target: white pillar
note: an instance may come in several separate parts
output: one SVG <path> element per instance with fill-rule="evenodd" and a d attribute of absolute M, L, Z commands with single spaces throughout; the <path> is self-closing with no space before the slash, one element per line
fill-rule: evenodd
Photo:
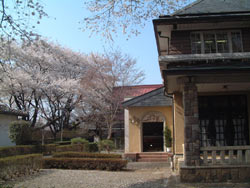
<path fill-rule="evenodd" d="M 126 109 L 124 111 L 124 136 L 125 136 L 124 141 L 125 143 L 124 142 L 125 148 L 125 153 L 129 153 L 129 111 L 130 110 Z"/>

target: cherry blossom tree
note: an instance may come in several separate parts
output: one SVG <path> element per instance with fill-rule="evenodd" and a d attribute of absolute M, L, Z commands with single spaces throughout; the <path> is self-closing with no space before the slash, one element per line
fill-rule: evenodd
<path fill-rule="evenodd" d="M 10 107 L 29 112 L 30 116 L 30 121 L 32 121 L 32 126 L 35 126 L 38 116 L 43 118 L 47 122 L 46 124 L 50 129 L 54 136 L 63 128 L 68 128 L 71 126 L 70 122 L 74 121 L 71 116 L 77 103 L 81 100 L 81 95 L 79 92 L 80 82 L 86 71 L 87 63 L 85 55 L 71 51 L 71 50 L 42 40 L 38 40 L 31 44 L 29 42 L 19 45 L 12 43 L 9 48 L 11 48 L 7 57 L 2 53 L 1 59 L 3 63 L 1 69 L 3 73 L 0 85 L 2 93 L 2 96 L 9 97 L 8 102 Z"/>
<path fill-rule="evenodd" d="M 85 2 L 85 5 L 90 12 L 90 16 L 86 17 L 83 22 L 83 27 L 91 30 L 95 34 L 100 34 L 108 39 L 112 40 L 112 36 L 117 34 L 120 31 L 128 37 L 128 38 L 132 35 L 139 35 L 141 28 L 143 28 L 147 22 L 161 15 L 169 14 L 179 8 L 186 4 L 190 0 L 121 0 L 90 0 Z"/>
<path fill-rule="evenodd" d="M 37 40 L 32 43 L 24 42 L 20 44 L 13 42 L 8 45 L 0 46 L 0 62 L 2 62 L 0 67 L 1 77 L 0 88 L 1 92 L 0 99 L 12 108 L 28 112 L 31 125 L 35 128 L 37 120 L 42 118 L 45 123 L 45 127 L 49 127 L 54 137 L 64 128 L 71 129 L 82 121 L 86 124 L 94 124 L 100 131 L 104 130 L 108 130 L 108 139 L 110 139 L 112 134 L 112 128 L 116 120 L 117 113 L 119 112 L 125 93 L 124 86 L 137 84 L 141 82 L 145 74 L 136 67 L 136 61 L 128 55 L 122 53 L 118 51 L 101 54 L 92 54 L 88 55 L 74 52 L 57 44 L 51 43 L 45 40 Z"/>
<path fill-rule="evenodd" d="M 45 17 L 49 16 L 45 13 L 43 4 L 42 4 L 41 0 L 1 0 L 0 3 L 0 39 L 4 39 L 13 40 L 17 39 L 26 40 L 30 40 L 30 41 L 38 37 L 38 36 L 35 32 L 34 34 L 34 30 L 37 24 L 40 24 L 40 20 L 45 16 Z"/>
<path fill-rule="evenodd" d="M 82 79 L 82 92 L 84 97 L 83 101 L 87 102 L 87 108 L 84 109 L 84 115 L 81 117 L 85 117 L 85 121 L 90 121 L 90 123 L 94 124 L 98 130 L 98 132 L 102 132 L 102 130 L 107 130 L 107 139 L 111 139 L 112 135 L 112 130 L 113 126 L 117 121 L 117 116 L 121 108 L 121 103 L 126 95 L 126 90 L 125 86 L 139 84 L 144 78 L 144 72 L 136 67 L 136 61 L 127 54 L 123 54 L 119 51 L 113 51 L 115 52 L 110 52 L 103 55 L 93 54 L 89 57 L 90 67 L 85 77 L 87 80 Z"/>

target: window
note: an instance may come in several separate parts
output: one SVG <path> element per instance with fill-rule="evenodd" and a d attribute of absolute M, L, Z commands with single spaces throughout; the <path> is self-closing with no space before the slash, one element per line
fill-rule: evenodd
<path fill-rule="evenodd" d="M 202 147 L 213 146 L 234 146 L 249 145 L 249 133 L 247 105 L 247 99 L 246 95 L 227 95 L 223 96 L 199 96 L 199 115 L 201 143 Z"/>
<path fill-rule="evenodd" d="M 231 33 L 232 39 L 232 48 L 233 52 L 242 52 L 242 43 L 241 36 L 240 32 L 233 32 Z"/>
<path fill-rule="evenodd" d="M 241 32 L 239 31 L 206 31 L 202 32 L 195 32 L 191 33 L 191 44 L 192 54 L 211 53 L 220 53 L 239 52 L 243 52 L 242 47 Z"/>
<path fill-rule="evenodd" d="M 219 53 L 228 53 L 229 51 L 229 46 L 227 33 L 218 33 L 217 35 L 216 33 L 216 37 L 217 51 Z"/>
<path fill-rule="evenodd" d="M 201 52 L 201 41 L 200 34 L 198 33 L 193 33 L 192 35 L 191 33 L 192 48 L 192 53 L 195 54 L 200 54 Z"/>
<path fill-rule="evenodd" d="M 206 33 L 205 32 L 203 36 L 204 38 L 204 43 L 205 53 L 216 53 L 215 37 L 215 34 Z"/>

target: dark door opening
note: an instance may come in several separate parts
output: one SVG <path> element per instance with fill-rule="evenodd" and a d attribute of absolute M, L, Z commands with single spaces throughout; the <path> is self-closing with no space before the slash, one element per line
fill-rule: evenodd
<path fill-rule="evenodd" d="M 163 123 L 161 122 L 153 122 L 151 123 L 143 123 L 143 152 L 159 152 L 163 151 Z"/>
<path fill-rule="evenodd" d="M 248 118 L 247 99 L 246 95 L 226 95 L 222 96 L 199 96 L 199 113 L 201 136 L 201 143 L 203 147 L 212 146 L 234 146 L 249 145 L 249 131 Z"/>

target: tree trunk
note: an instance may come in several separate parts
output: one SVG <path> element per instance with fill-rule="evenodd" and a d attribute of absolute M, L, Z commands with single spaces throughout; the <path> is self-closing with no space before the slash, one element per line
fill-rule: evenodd
<path fill-rule="evenodd" d="M 108 132 L 107 139 L 110 140 L 111 140 L 112 136 L 112 126 L 110 125 L 108 125 Z"/>

